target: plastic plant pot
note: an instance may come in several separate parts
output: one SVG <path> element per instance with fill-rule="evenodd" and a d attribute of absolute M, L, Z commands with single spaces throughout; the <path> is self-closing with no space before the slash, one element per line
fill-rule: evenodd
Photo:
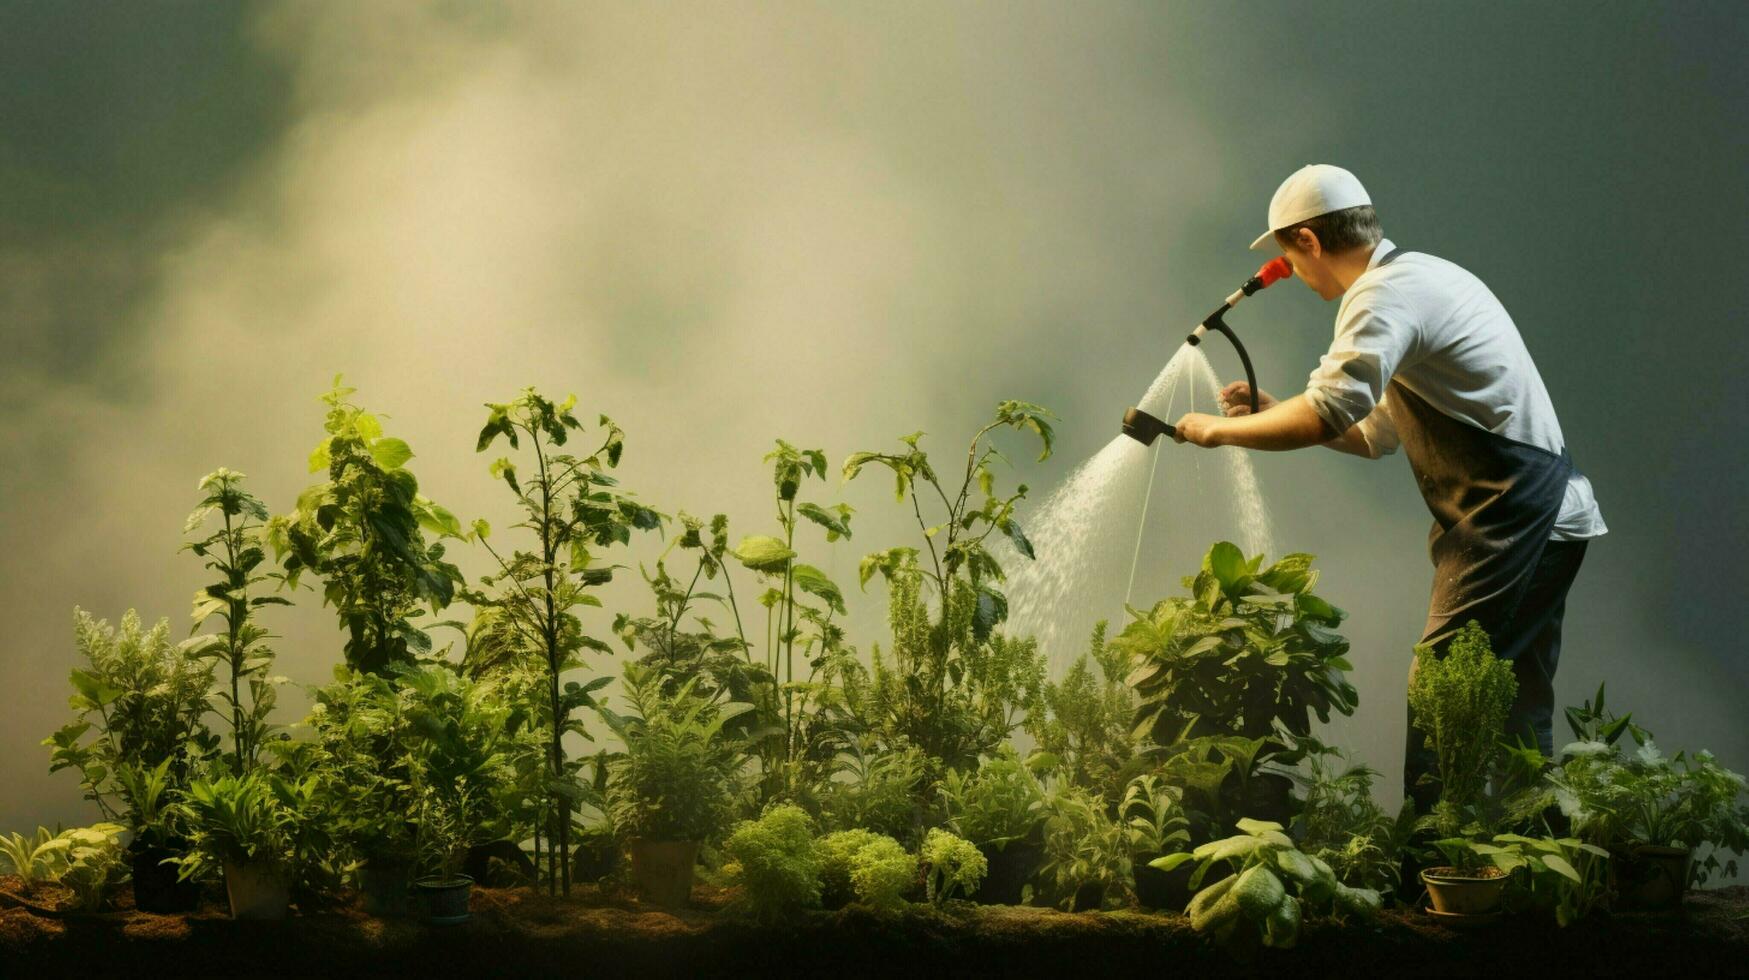
<path fill-rule="evenodd" d="M 473 879 L 465 874 L 449 876 L 434 876 L 418 879 L 415 883 L 415 888 L 423 900 L 426 908 L 426 921 L 435 925 L 452 925 L 467 921 L 471 914 L 469 909 Z"/>
<path fill-rule="evenodd" d="M 649 901 L 657 905 L 670 908 L 684 907 L 690 900 L 693 873 L 699 845 L 693 841 L 663 841 L 635 840 L 630 845 L 632 879 L 641 894 Z"/>
<path fill-rule="evenodd" d="M 1610 864 L 1622 904 L 1628 908 L 1646 911 L 1673 911 L 1679 909 L 1687 890 L 1693 849 L 1640 844 L 1613 855 Z"/>
<path fill-rule="evenodd" d="M 270 920 L 284 919 L 288 913 L 290 901 L 290 876 L 283 867 L 273 862 L 226 860 L 223 866 L 225 886 L 233 919 Z"/>

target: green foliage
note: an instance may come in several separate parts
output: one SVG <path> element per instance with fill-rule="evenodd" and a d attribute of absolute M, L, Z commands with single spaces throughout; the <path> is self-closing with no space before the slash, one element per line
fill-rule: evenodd
<path fill-rule="evenodd" d="M 1199 862 L 1189 882 L 1197 891 L 1187 908 L 1193 927 L 1242 954 L 1259 945 L 1288 949 L 1296 944 L 1302 919 L 1309 914 L 1327 914 L 1370 921 L 1383 903 L 1378 892 L 1364 888 L 1353 888 L 1337 880 L 1331 868 L 1320 859 L 1300 852 L 1278 823 L 1245 819 L 1236 824 L 1242 834 L 1203 844 L 1190 853 L 1175 853 L 1151 862 L 1152 866 L 1168 871 L 1190 861 Z M 1224 861 L 1234 874 L 1201 888 L 1201 884 L 1212 867 Z"/>
<path fill-rule="evenodd" d="M 826 780 L 816 789 L 825 826 L 837 830 L 866 829 L 912 843 L 919 839 L 926 814 L 926 787 L 929 782 L 930 761 L 917 747 L 909 746 L 889 751 L 880 751 L 861 742 L 852 745 L 841 773 L 845 778 Z"/>
<path fill-rule="evenodd" d="M 852 899 L 870 908 L 889 911 L 905 905 L 904 894 L 917 883 L 919 862 L 898 841 L 888 836 L 861 829 L 852 829 L 827 835 L 817 843 L 823 897 L 835 906 Z"/>
<path fill-rule="evenodd" d="M 1436 813 L 1438 826 L 1448 834 L 1462 826 L 1483 804 L 1488 781 L 1501 764 L 1504 726 L 1518 687 L 1511 665 L 1493 655 L 1486 631 L 1473 620 L 1452 639 L 1445 657 L 1438 657 L 1430 646 L 1417 646 L 1415 667 L 1408 690 L 1408 700 L 1415 722 L 1437 759 L 1440 799 Z"/>
<path fill-rule="evenodd" d="M 128 877 L 128 864 L 120 838 L 126 829 L 114 823 L 101 823 L 88 827 L 63 831 L 58 837 L 69 845 L 62 853 L 65 863 L 59 875 L 60 883 L 70 888 L 74 896 L 74 908 L 85 911 L 99 911 L 105 906 L 114 887 Z"/>
<path fill-rule="evenodd" d="M 1514 834 L 1499 834 L 1486 841 L 1457 837 L 1436 841 L 1436 846 L 1455 867 L 1465 869 L 1494 867 L 1512 876 L 1508 897 L 1509 905 L 1532 908 L 1552 913 L 1560 927 L 1570 925 L 1604 904 L 1610 892 L 1606 864 L 1610 852 L 1600 847 L 1574 838 L 1530 837 Z"/>
<path fill-rule="evenodd" d="M 419 493 L 416 476 L 404 466 L 413 454 L 404 441 L 383 435 L 380 419 L 346 400 L 356 390 L 341 385 L 339 377 L 322 399 L 328 409 L 324 425 L 327 436 L 310 455 L 310 472 L 326 472 L 328 478 L 303 490 L 292 513 L 270 519 L 265 534 L 282 566 L 286 587 L 296 587 L 306 572 L 322 579 L 324 604 L 334 608 L 346 635 L 345 662 L 355 669 L 379 674 L 431 652 L 431 638 L 413 622 L 428 608 L 434 613 L 449 605 L 463 579 L 457 567 L 444 560 L 443 538 L 461 538 L 461 526 L 452 514 Z M 441 540 L 426 544 L 427 532 Z"/>
<path fill-rule="evenodd" d="M 1645 740 L 1634 753 L 1626 754 L 1606 741 L 1577 742 L 1564 748 L 1562 765 L 1548 775 L 1558 803 L 1571 820 L 1574 831 L 1591 843 L 1618 848 L 1639 844 L 1712 850 L 1740 854 L 1749 849 L 1749 808 L 1738 804 L 1744 788 L 1744 776 L 1723 768 L 1708 751 L 1665 757 L 1642 729 Z M 1693 863 L 1691 875 L 1699 885 L 1722 868 L 1726 876 L 1736 875 L 1736 860 L 1720 861 L 1717 853 L 1709 852 Z"/>
<path fill-rule="evenodd" d="M 1011 745 L 1004 745 L 995 756 L 986 761 L 973 773 L 947 772 L 940 786 L 948 826 L 954 833 L 976 844 L 1002 846 L 1012 841 L 1032 837 L 1046 819 L 1045 791 Z"/>
<path fill-rule="evenodd" d="M 919 858 L 925 870 L 926 895 L 929 901 L 938 905 L 944 904 L 956 893 L 963 897 L 969 896 L 977 890 L 988 870 L 986 858 L 972 843 L 940 828 L 932 828 L 924 839 Z"/>
<path fill-rule="evenodd" d="M 1083 891 L 1098 891 L 1100 907 L 1113 908 L 1127 904 L 1134 891 L 1133 856 L 1134 840 L 1130 829 L 1124 822 L 1112 818 L 1102 797 L 1078 786 L 1059 787 L 1050 799 L 1044 834 L 1045 860 L 1037 875 L 1043 900 L 1072 911 L 1076 909 Z"/>
<path fill-rule="evenodd" d="M 1309 774 L 1302 779 L 1305 790 L 1303 810 L 1295 817 L 1300 850 L 1328 864 L 1338 880 L 1350 886 L 1369 888 L 1385 896 L 1398 888 L 1402 855 L 1414 834 L 1415 816 L 1413 801 L 1407 799 L 1394 818 L 1372 798 L 1372 786 L 1379 773 L 1360 763 L 1331 769 L 1322 754 L 1309 760 Z"/>
<path fill-rule="evenodd" d="M 1146 613 L 1131 610 L 1134 619 L 1113 643 L 1137 665 L 1127 680 L 1140 697 L 1135 729 L 1162 746 L 1205 735 L 1268 739 L 1279 752 L 1310 736 L 1313 717 L 1327 723 L 1332 711 L 1352 715 L 1358 699 L 1354 687 L 1346 681 L 1348 642 L 1334 630 L 1347 615 L 1311 591 L 1318 578 L 1308 554 L 1289 554 L 1260 573 L 1261 555 L 1246 560 L 1235 545 L 1220 541 L 1205 556 L 1200 574 L 1183 580 L 1192 595 L 1161 600 Z"/>
<path fill-rule="evenodd" d="M 1118 811 L 1128 833 L 1132 855 L 1136 858 L 1150 858 L 1181 850 L 1190 844 L 1189 821 L 1181 805 L 1182 789 L 1168 783 L 1157 774 L 1150 773 L 1135 777 L 1126 786 Z"/>
<path fill-rule="evenodd" d="M 291 807 L 292 795 L 278 775 L 263 771 L 252 771 L 243 775 L 225 774 L 211 780 L 195 780 L 178 809 L 191 831 L 191 849 L 180 861 L 182 878 L 211 877 L 225 861 L 260 863 L 289 869 L 295 859 L 294 824 L 301 816 Z"/>
<path fill-rule="evenodd" d="M 600 709 L 593 693 L 610 680 L 604 676 L 583 684 L 565 681 L 564 676 L 583 667 L 583 650 L 611 653 L 609 645 L 585 631 L 577 610 L 602 605 L 593 590 L 610 581 L 615 567 L 601 561 L 606 549 L 628 544 L 633 530 L 658 530 L 665 518 L 618 487 L 610 471 L 621 461 L 625 434 L 606 416 L 599 417 L 600 440 L 592 453 L 579 457 L 559 450 L 584 429 L 573 413 L 575 395 L 557 404 L 528 387 L 509 403 L 488 404 L 489 413 L 475 446 L 482 453 L 503 438 L 514 451 L 527 444 L 522 473 L 515 458 L 502 457 L 491 463 L 490 472 L 508 485 L 525 517 L 516 526 L 526 532 L 530 547 L 505 554 L 490 543 L 490 529 L 482 520 L 474 525 L 474 534 L 499 565 L 499 573 L 481 579 L 492 591 L 467 593 L 478 612 L 470 630 L 469 669 L 478 672 L 536 663 L 543 668 L 547 691 L 538 722 L 547 733 L 547 763 L 541 805 L 552 827 L 550 838 L 558 851 L 548 883 L 551 891 L 569 893 L 571 817 L 585 794 L 578 763 L 567 756 L 564 740 L 568 734 L 592 738 L 576 712 Z"/>
<path fill-rule="evenodd" d="M 201 558 L 218 579 L 195 593 L 192 614 L 195 630 L 216 618 L 221 630 L 195 639 L 188 651 L 194 655 L 214 658 L 228 667 L 229 691 L 222 690 L 215 696 L 229 712 L 233 733 L 232 770 L 240 773 L 256 765 L 259 747 L 272 731 L 268 719 L 275 702 L 275 686 L 284 679 L 267 676 L 274 654 L 267 644 L 270 634 L 255 620 L 255 610 L 267 604 L 291 604 L 279 595 L 250 595 L 252 587 L 281 575 L 255 573 L 265 560 L 262 523 L 269 518 L 265 505 L 241 486 L 245 475 L 221 467 L 203 478 L 199 486 L 204 498 L 185 521 L 184 534 L 198 534 L 216 513 L 219 524 L 211 532 L 182 546 Z"/>
<path fill-rule="evenodd" d="M 769 807 L 759 819 L 740 822 L 724 843 L 724 851 L 730 860 L 723 869 L 729 881 L 742 887 L 742 900 L 756 918 L 772 919 L 800 908 L 817 906 L 820 902 L 822 863 L 815 844 L 813 820 L 799 807 L 789 803 Z"/>
<path fill-rule="evenodd" d="M 170 787 L 185 787 L 202 762 L 217 751 L 217 739 L 202 722 L 212 678 L 212 664 L 202 662 L 189 645 L 171 645 L 167 619 L 145 630 L 133 609 L 125 614 L 118 629 L 75 608 L 75 639 L 87 666 L 71 672 L 74 693 L 68 701 L 77 719 L 42 742 L 52 750 L 51 772 L 69 768 L 79 770 L 84 797 L 96 804 L 103 817 L 156 840 L 165 833 L 157 818 L 162 797 Z"/>
<path fill-rule="evenodd" d="M 603 713 L 625 744 L 625 752 L 611 762 L 608 772 L 608 813 L 615 827 L 625 838 L 667 841 L 707 841 L 725 829 L 732 811 L 737 773 L 742 763 L 741 746 L 723 734 L 724 724 L 752 707 L 744 703 L 720 705 L 697 694 L 690 679 L 669 694 L 653 670 L 631 662 L 625 668 L 625 691 L 636 715 L 629 718 Z"/>
<path fill-rule="evenodd" d="M 0 836 L 0 857 L 5 859 L 12 872 L 21 879 L 21 888 L 26 896 L 32 895 L 37 884 L 44 882 L 58 882 L 65 870 L 68 862 L 67 852 L 71 842 L 63 835 L 51 833 L 46 827 L 39 827 L 35 835 L 29 837 L 16 832 L 6 836 Z"/>
<path fill-rule="evenodd" d="M 1044 662 L 1032 640 L 1006 640 L 995 632 L 1007 615 L 1007 600 L 997 587 L 1004 570 L 985 545 L 992 533 L 1003 533 L 1021 555 L 1032 558 L 1032 547 L 1014 516 L 1014 506 L 1028 491 L 1024 484 L 1008 496 L 997 495 L 992 462 L 1003 457 L 983 440 L 998 427 L 1032 431 L 1042 440 L 1041 460 L 1049 456 L 1052 434 L 1047 410 L 1012 400 L 998 405 L 995 419 L 978 430 L 971 441 L 958 485 L 943 481 L 921 445 L 922 432 L 903 437 L 902 453 L 858 452 L 848 457 L 843 470 L 847 482 L 873 463 L 894 473 L 898 501 L 909 500 L 926 549 L 898 547 L 864 557 L 860 577 L 863 587 L 878 572 L 890 583 L 889 618 L 893 632 L 890 662 L 874 651 L 872 684 L 852 696 L 852 706 L 865 724 L 891 742 L 915 744 L 950 769 L 969 768 L 1006 738 L 1041 695 Z M 929 585 L 938 608 L 932 616 L 922 590 Z M 940 521 L 933 524 L 925 516 L 925 498 Z"/>
<path fill-rule="evenodd" d="M 1248 813 L 1287 814 L 1291 809 L 1291 763 L 1305 753 L 1299 750 L 1283 751 L 1275 739 L 1234 736 L 1206 736 L 1148 749 L 1144 758 L 1153 760 L 1160 777 L 1181 790 L 1184 808 L 1190 822 L 1193 839 L 1204 842 Z"/>
<path fill-rule="evenodd" d="M 1087 649 L 1060 681 L 1045 682 L 1039 707 L 1029 712 L 1022 727 L 1034 739 L 1042 763 L 1076 785 L 1115 795 L 1135 751 L 1130 732 L 1136 707 L 1135 696 L 1125 680 L 1129 672 L 1128 653 L 1120 646 L 1106 644 L 1106 622 L 1097 623 Z"/>

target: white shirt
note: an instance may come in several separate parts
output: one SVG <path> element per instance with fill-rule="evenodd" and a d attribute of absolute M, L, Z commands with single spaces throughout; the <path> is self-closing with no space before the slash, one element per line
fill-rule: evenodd
<path fill-rule="evenodd" d="M 1305 397 L 1338 433 L 1358 424 L 1373 458 L 1395 452 L 1400 444 L 1385 387 L 1395 378 L 1446 416 L 1558 455 L 1566 446 L 1550 397 L 1518 330 L 1498 299 L 1477 277 L 1452 262 L 1420 252 L 1409 252 L 1381 267 L 1378 263 L 1396 247 L 1387 238 L 1376 245 L 1366 270 L 1346 291 L 1337 311 L 1334 342 L 1310 377 Z M 1569 481 L 1551 540 L 1583 540 L 1607 533 L 1588 480 L 1576 471 Z"/>

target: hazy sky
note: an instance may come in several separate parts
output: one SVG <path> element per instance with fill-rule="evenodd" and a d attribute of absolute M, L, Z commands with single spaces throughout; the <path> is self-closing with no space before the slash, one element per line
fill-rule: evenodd
<path fill-rule="evenodd" d="M 1257 265 L 1247 250 L 1279 180 L 1306 162 L 1339 163 L 1361 176 L 1395 242 L 1452 259 L 1483 277 L 1518 321 L 1612 531 L 1592 548 L 1570 601 L 1559 694 L 1574 702 L 1607 677 L 1612 699 L 1674 746 L 1707 747 L 1749 769 L 1743 627 L 1746 429 L 1741 405 L 1749 127 L 1740 108 L 1749 20 L 1738 3 L 615 4 L 455 3 L 12 3 L 0 13 L 0 597 L 7 627 L 0 643 L 0 830 L 93 817 L 37 742 L 64 721 L 74 604 L 115 620 L 130 605 L 183 629 L 201 568 L 176 550 L 198 478 L 220 464 L 244 471 L 274 511 L 289 510 L 320 429 L 318 395 L 340 370 L 413 446 L 424 490 L 462 515 L 508 524 L 507 496 L 472 450 L 483 409 L 530 383 L 616 417 L 630 433 L 624 479 L 660 509 L 731 513 L 737 534 L 770 530 L 762 454 L 777 435 L 841 457 L 922 427 L 946 453 L 1004 397 L 1042 402 L 1063 416 L 1058 456 L 1018 470 L 1039 497 L 1103 444 L 1186 330 Z M 1426 514 L 1401 457 L 1376 463 L 1318 451 L 1255 458 L 1281 548 L 1319 554 L 1323 593 L 1350 611 L 1362 711 L 1341 732 L 1367 762 L 1398 770 L 1407 654 L 1426 613 Z M 1335 308 L 1290 281 L 1234 314 L 1270 391 L 1295 393 L 1328 341 Z M 808 555 L 849 583 L 861 552 L 907 542 L 905 520 L 881 481 L 810 485 L 811 497 L 858 507 L 855 541 Z M 323 682 L 341 650 L 331 615 L 308 594 L 275 619 L 283 672 L 299 685 Z M 1220 528 L 1167 501 L 1141 580 L 1165 588 Z M 856 643 L 880 639 L 878 593 L 852 609 Z M 1175 446 L 1161 465 L 1194 487 L 1206 462 Z M 612 604 L 646 609 L 643 593 L 626 587 Z"/>

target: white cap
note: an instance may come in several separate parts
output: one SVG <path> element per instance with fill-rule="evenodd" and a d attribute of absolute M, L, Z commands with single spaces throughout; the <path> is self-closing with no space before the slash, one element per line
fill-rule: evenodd
<path fill-rule="evenodd" d="M 1251 244 L 1250 250 L 1260 250 L 1273 240 L 1273 232 L 1324 214 L 1373 203 L 1365 189 L 1352 173 L 1342 168 L 1326 164 L 1306 165 L 1287 178 L 1278 188 L 1271 200 L 1268 212 L 1269 228 Z"/>

